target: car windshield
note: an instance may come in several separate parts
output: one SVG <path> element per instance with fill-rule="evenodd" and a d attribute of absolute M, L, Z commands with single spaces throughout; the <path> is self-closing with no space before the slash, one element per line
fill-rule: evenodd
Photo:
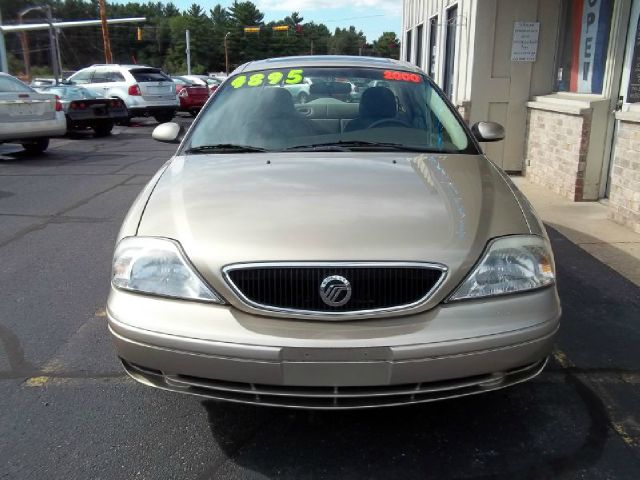
<path fill-rule="evenodd" d="M 225 82 L 195 124 L 185 145 L 187 151 L 205 151 L 219 145 L 229 150 L 229 146 L 240 146 L 269 151 L 278 151 L 312 149 L 366 149 L 373 150 L 400 149 L 435 152 L 477 153 L 462 124 L 439 92 L 424 75 L 403 71 L 368 68 L 334 68 L 291 68 L 259 71 L 236 75 Z"/>

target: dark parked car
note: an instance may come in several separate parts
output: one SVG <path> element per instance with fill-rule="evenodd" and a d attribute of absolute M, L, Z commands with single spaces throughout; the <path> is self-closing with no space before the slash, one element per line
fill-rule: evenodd
<path fill-rule="evenodd" d="M 66 116 L 67 124 L 67 131 L 80 131 L 92 128 L 97 135 L 108 135 L 112 130 L 115 123 L 126 122 L 128 118 L 128 112 L 126 106 L 120 99 L 108 98 L 102 98 L 85 88 L 72 85 L 55 85 L 57 86 L 37 88 L 40 92 L 55 93 L 59 98 Z"/>

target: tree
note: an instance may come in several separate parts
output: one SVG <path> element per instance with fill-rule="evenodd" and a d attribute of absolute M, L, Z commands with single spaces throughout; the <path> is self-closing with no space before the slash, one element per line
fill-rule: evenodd
<path fill-rule="evenodd" d="M 254 26 L 262 25 L 264 17 L 264 15 L 256 6 L 256 5 L 249 1 L 239 2 L 235 0 L 229 8 L 229 13 L 232 20 L 237 27 Z"/>
<path fill-rule="evenodd" d="M 362 32 L 363 31 L 356 31 L 355 26 L 350 26 L 349 29 L 344 29 L 336 28 L 333 37 L 330 38 L 328 44 L 328 50 L 329 54 L 344 55 L 358 55 L 361 47 L 366 44 L 366 38 Z"/>
<path fill-rule="evenodd" d="M 395 33 L 396 32 L 384 32 L 378 39 L 373 42 L 373 52 L 375 56 L 397 59 L 399 59 L 400 46 L 400 42 Z"/>
<path fill-rule="evenodd" d="M 365 36 L 353 26 L 346 29 L 337 28 L 333 34 L 324 24 L 305 21 L 300 12 L 295 11 L 281 19 L 265 24 L 264 13 L 252 2 L 235 0 L 227 9 L 218 3 L 209 10 L 204 9 L 201 3 L 194 3 L 184 10 L 179 9 L 173 1 L 132 1 L 110 0 L 106 7 L 109 18 L 134 17 L 146 17 L 147 21 L 139 25 L 133 24 L 111 25 L 110 32 L 114 61 L 121 63 L 143 63 L 164 68 L 171 73 L 182 73 L 186 71 L 185 30 L 190 29 L 192 66 L 193 72 L 219 71 L 224 69 L 224 36 L 228 33 L 230 67 L 236 66 L 246 61 L 277 56 L 332 53 L 357 55 L 366 44 Z M 60 41 L 63 70 L 75 70 L 104 60 L 100 26 L 61 29 Z M 0 0 L 0 6 L 4 19 L 15 19 L 19 11 L 37 2 L 51 4 L 54 18 L 68 20 L 98 18 L 98 0 Z M 34 68 L 50 68 L 48 31 L 29 31 L 30 59 Z M 398 58 L 398 42 L 394 33 L 386 32 L 373 44 L 374 54 Z M 17 34 L 7 34 L 7 51 L 12 52 L 11 71 L 17 73 L 23 69 L 20 43 Z M 261 26 L 260 34 L 244 34 L 245 26 Z M 273 32 L 274 25 L 289 25 L 289 32 Z M 29 14 L 29 19 L 36 20 L 40 13 Z M 138 38 L 138 28 L 142 29 L 142 37 Z"/>
<path fill-rule="evenodd" d="M 190 7 L 184 14 L 185 16 L 197 18 L 204 17 L 205 15 L 204 11 L 200 5 L 193 3 Z"/>
<path fill-rule="evenodd" d="M 303 24 L 304 18 L 299 15 L 299 12 L 295 11 L 289 16 L 285 17 L 284 22 L 282 22 L 292 27 L 299 24 Z"/>
<path fill-rule="evenodd" d="M 172 17 L 180 15 L 180 10 L 171 2 L 170 2 L 163 6 L 163 11 L 162 13 L 164 17 Z"/>
<path fill-rule="evenodd" d="M 216 4 L 213 9 L 210 10 L 210 16 L 213 23 L 213 28 L 217 30 L 226 30 L 229 26 L 230 20 L 230 16 L 228 11 L 220 4 Z"/>

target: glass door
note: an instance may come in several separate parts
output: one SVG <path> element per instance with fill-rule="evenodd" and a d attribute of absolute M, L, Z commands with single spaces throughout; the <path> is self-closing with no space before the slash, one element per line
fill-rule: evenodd
<path fill-rule="evenodd" d="M 625 48 L 624 61 L 618 100 L 616 107 L 612 113 L 614 114 L 619 111 L 640 110 L 640 0 L 633 0 L 631 10 Z M 608 199 L 610 191 L 610 178 L 613 162 L 612 160 L 615 154 L 615 140 L 618 128 L 619 120 L 614 120 L 614 129 L 612 139 L 612 145 L 610 149 L 610 156 L 603 180 L 605 187 L 603 192 L 601 189 L 601 195 Z"/>

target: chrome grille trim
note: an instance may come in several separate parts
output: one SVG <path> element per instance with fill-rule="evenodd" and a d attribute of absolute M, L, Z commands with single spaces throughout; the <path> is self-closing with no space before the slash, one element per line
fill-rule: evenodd
<path fill-rule="evenodd" d="M 429 402 L 466 396 L 497 390 L 530 380 L 542 372 L 547 362 L 547 357 L 534 363 L 505 371 L 450 380 L 398 385 L 386 385 L 366 387 L 303 387 L 229 382 L 181 375 L 170 375 L 126 362 L 122 360 L 126 372 L 134 379 L 147 385 L 166 390 L 219 400 L 245 404 L 299 409 L 338 410 L 387 407 Z"/>
<path fill-rule="evenodd" d="M 227 265 L 222 268 L 223 277 L 234 293 L 241 301 L 250 307 L 261 311 L 295 315 L 296 316 L 317 316 L 329 319 L 338 319 L 346 317 L 371 316 L 377 314 L 408 311 L 426 303 L 440 287 L 447 277 L 448 270 L 445 265 L 429 262 L 338 262 L 261 262 L 239 263 Z M 440 278 L 424 296 L 414 302 L 392 307 L 334 312 L 317 310 L 311 310 L 277 307 L 256 302 L 246 296 L 231 278 L 230 273 L 242 269 L 277 268 L 420 268 L 441 271 Z"/>

